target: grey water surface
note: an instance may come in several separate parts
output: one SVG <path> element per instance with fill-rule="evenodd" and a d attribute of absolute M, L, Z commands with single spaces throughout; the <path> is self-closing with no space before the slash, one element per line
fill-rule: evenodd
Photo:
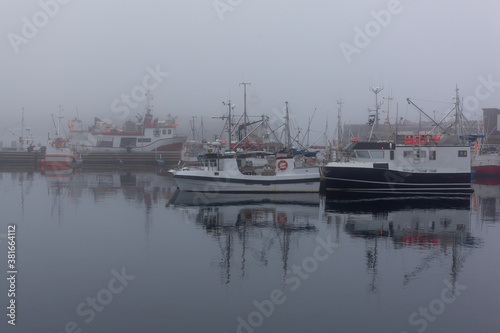
<path fill-rule="evenodd" d="M 7 278 L 8 225 L 16 225 L 16 297 L 8 297 L 10 282 L 4 277 L 0 282 L 0 298 L 3 309 L 0 332 L 107 332 L 472 332 L 497 332 L 500 325 L 500 290 L 497 285 L 500 277 L 500 184 L 473 184 L 475 192 L 470 198 L 385 198 L 351 201 L 326 199 L 318 195 L 204 194 L 176 193 L 175 180 L 163 170 L 84 170 L 55 174 L 46 171 L 14 170 L 0 172 L 0 267 Z M 8 307 L 11 298 L 15 300 L 15 325 L 9 324 Z"/>

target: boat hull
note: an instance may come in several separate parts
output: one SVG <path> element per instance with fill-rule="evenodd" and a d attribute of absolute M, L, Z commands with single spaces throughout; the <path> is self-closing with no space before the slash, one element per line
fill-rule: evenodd
<path fill-rule="evenodd" d="M 469 193 L 473 192 L 470 185 L 471 179 L 471 172 L 455 173 L 416 173 L 382 169 L 356 167 L 348 166 L 343 167 L 341 166 L 330 167 L 326 166 L 323 170 L 323 188 L 328 193 L 340 192 L 381 194 L 385 193 L 398 194 L 418 194 L 425 195 L 429 194 L 442 195 L 451 195 Z"/>
<path fill-rule="evenodd" d="M 483 165 L 481 166 L 474 166 L 473 165 L 472 170 L 476 172 L 476 175 L 481 176 L 500 176 L 500 166 L 494 165 Z"/>
<path fill-rule="evenodd" d="M 112 146 L 101 146 L 92 144 L 99 141 L 90 135 L 90 139 L 81 140 L 75 140 L 79 149 L 83 151 L 98 152 L 155 152 L 153 151 L 162 152 L 176 152 L 181 151 L 183 143 L 185 142 L 186 138 L 185 136 L 181 136 L 168 138 L 162 138 L 155 140 L 151 140 L 151 142 L 139 142 L 144 138 L 139 136 L 135 137 L 137 141 L 134 146 L 128 147 L 120 145 L 121 138 L 125 137 L 127 136 L 108 136 L 108 139 L 116 144 Z"/>
<path fill-rule="evenodd" d="M 319 192 L 320 184 L 320 179 L 319 175 L 311 175 L 311 177 L 288 177 L 256 176 L 226 177 L 223 176 L 219 177 L 184 175 L 179 171 L 174 177 L 180 190 L 192 192 L 224 192 L 228 193 L 233 192 L 293 192 Z"/>
<path fill-rule="evenodd" d="M 46 154 L 45 157 L 45 166 L 48 168 L 70 168 L 74 166 L 76 161 L 75 155 L 71 154 Z"/>
<path fill-rule="evenodd" d="M 495 155 L 479 155 L 474 158 L 472 162 L 472 170 L 475 171 L 477 176 L 500 176 L 500 155 Z"/>

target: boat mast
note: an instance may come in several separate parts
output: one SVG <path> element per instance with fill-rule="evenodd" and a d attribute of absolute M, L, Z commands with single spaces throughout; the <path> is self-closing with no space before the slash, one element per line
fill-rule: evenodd
<path fill-rule="evenodd" d="M 201 116 L 201 139 L 203 143 L 205 141 L 204 136 L 204 129 L 203 116 Z"/>
<path fill-rule="evenodd" d="M 370 115 L 369 120 L 369 122 L 371 126 L 371 131 L 368 140 L 370 142 L 374 131 L 378 134 L 379 118 L 379 111 L 381 104 L 382 106 L 382 101 L 380 104 L 378 101 L 378 93 L 382 91 L 384 87 L 370 87 L 371 91 L 375 94 L 375 110 L 369 110 L 371 111 L 375 111 L 375 115 Z"/>
<path fill-rule="evenodd" d="M 143 121 L 144 127 L 146 127 L 151 126 L 153 122 L 152 115 L 151 110 L 152 112 L 153 106 L 151 102 L 154 98 L 150 91 L 151 90 L 147 90 L 146 95 L 147 99 L 146 102 L 144 122 Z M 145 128 L 143 128 L 143 131 L 145 131 Z"/>
<path fill-rule="evenodd" d="M 223 102 L 223 105 L 228 105 L 228 138 L 229 150 L 231 150 L 231 146 L 232 142 L 231 138 L 232 134 L 232 117 L 231 112 L 235 105 L 232 105 L 231 100 L 228 100 L 228 102 Z"/>
<path fill-rule="evenodd" d="M 286 139 L 287 141 L 287 147 L 290 148 L 291 148 L 291 137 L 289 120 L 289 116 L 288 101 L 285 101 L 286 108 L 285 121 L 285 128 L 287 135 Z"/>
<path fill-rule="evenodd" d="M 398 104 L 397 102 L 396 109 L 396 115 L 395 128 L 395 132 L 394 141 L 396 144 L 398 133 L 399 115 L 398 110 L 399 112 L 398 108 Z"/>
<path fill-rule="evenodd" d="M 247 122 L 249 122 L 249 120 L 247 116 L 247 110 L 246 93 L 246 89 L 247 85 L 251 85 L 252 84 L 247 82 L 243 82 L 239 84 L 244 86 L 244 110 L 243 114 L 244 132 L 244 137 L 247 137 Z"/>
<path fill-rule="evenodd" d="M 445 128 L 442 126 L 441 125 L 442 120 L 438 123 L 431 117 L 426 113 L 412 101 L 411 100 L 410 98 L 407 98 L 407 103 L 412 105 L 432 122 L 436 125 L 434 126 L 441 128 L 444 134 L 445 133 L 447 132 Z M 450 112 L 453 111 L 452 109 Z"/>
<path fill-rule="evenodd" d="M 463 131 L 462 122 L 462 115 L 460 107 L 460 102 L 458 84 L 456 87 L 455 106 L 455 133 L 459 138 L 463 138 L 463 134 L 462 129 Z"/>
<path fill-rule="evenodd" d="M 19 140 L 21 145 L 21 149 L 24 149 L 24 140 L 23 136 L 24 130 L 24 106 L 22 109 L 22 113 L 21 130 L 21 135 Z"/>
<path fill-rule="evenodd" d="M 307 135 L 306 148 L 309 148 L 310 131 L 311 118 L 312 117 L 309 117 L 308 122 Z M 315 109 L 314 113 L 316 111 L 316 107 Z"/>
<path fill-rule="evenodd" d="M 193 141 L 196 141 L 195 132 L 195 118 L 197 118 L 196 116 L 192 116 L 191 125 L 191 129 Z"/>
<path fill-rule="evenodd" d="M 342 120 L 342 109 L 344 102 L 341 97 L 338 101 L 337 99 L 338 108 L 337 127 L 337 147 L 342 144 L 343 139 Z"/>
<path fill-rule="evenodd" d="M 387 140 L 389 140 L 389 137 L 391 133 L 391 128 L 390 124 L 389 115 L 390 109 L 389 111 L 390 103 L 394 98 L 390 96 L 387 97 L 385 97 L 383 98 L 387 100 L 387 115 L 385 123 L 386 127 L 387 131 L 386 129 Z"/>
<path fill-rule="evenodd" d="M 60 122 L 62 118 L 63 118 L 62 113 L 63 110 L 61 105 L 58 107 L 60 108 L 59 111 L 59 116 L 56 118 L 58 118 L 57 129 L 56 138 L 60 138 Z"/>

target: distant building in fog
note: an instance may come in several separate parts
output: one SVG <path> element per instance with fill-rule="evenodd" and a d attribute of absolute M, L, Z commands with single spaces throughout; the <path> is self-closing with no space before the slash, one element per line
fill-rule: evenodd
<path fill-rule="evenodd" d="M 500 144 L 500 108 L 483 108 L 484 129 L 484 133 L 486 137 L 486 144 Z"/>

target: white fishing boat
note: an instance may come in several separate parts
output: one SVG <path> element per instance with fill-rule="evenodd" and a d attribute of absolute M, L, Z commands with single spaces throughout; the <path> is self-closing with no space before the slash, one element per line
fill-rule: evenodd
<path fill-rule="evenodd" d="M 259 152 L 238 154 L 232 151 L 209 153 L 199 157 L 201 167 L 192 169 L 186 168 L 175 172 L 174 178 L 181 191 L 204 192 L 319 192 L 320 184 L 320 175 L 318 166 L 308 167 L 301 160 L 294 158 L 292 150 L 288 148 L 286 152 L 272 154 L 268 152 Z M 229 140 L 228 147 L 232 147 L 231 142 L 231 121 L 228 120 L 228 132 Z M 229 101 L 229 120 L 231 119 L 231 105 Z M 287 124 L 284 128 L 288 128 L 288 108 L 287 111 Z"/>
<path fill-rule="evenodd" d="M 71 168 L 77 165 L 79 160 L 78 156 L 70 145 L 68 140 L 61 137 L 60 130 L 60 121 L 63 117 L 60 112 L 57 124 L 53 121 L 56 128 L 55 138 L 49 140 L 47 148 L 46 147 L 45 158 L 41 161 L 44 163 L 44 167 L 48 169 L 64 169 Z M 53 119 L 54 121 L 54 117 L 52 114 Z"/>
<path fill-rule="evenodd" d="M 73 120 L 69 122 L 71 142 L 78 146 L 80 151 L 101 152 L 149 152 L 180 151 L 183 143 L 188 138 L 177 134 L 176 129 L 179 125 L 176 122 L 174 117 L 169 114 L 166 120 L 158 120 L 158 118 L 153 118 L 152 109 L 149 97 L 144 116 L 137 115 L 137 121 L 129 120 L 125 121 L 123 126 L 116 126 L 110 123 L 105 122 L 98 118 L 94 118 L 94 125 L 87 130 L 82 128 L 81 123 L 78 119 Z"/>
<path fill-rule="evenodd" d="M 56 138 L 50 142 L 46 150 L 44 162 L 46 168 L 70 168 L 75 166 L 78 162 L 78 156 L 68 145 L 68 141 L 60 138 Z"/>
<path fill-rule="evenodd" d="M 206 192 L 319 192 L 320 182 L 319 167 L 297 167 L 294 157 L 272 158 L 275 164 L 266 164 L 260 167 L 254 167 L 247 164 L 245 158 L 238 158 L 233 154 L 220 155 L 212 153 L 204 155 L 200 160 L 202 165 L 200 169 L 190 169 L 177 171 L 173 177 L 181 191 Z"/>
<path fill-rule="evenodd" d="M 16 137 L 16 140 L 10 142 L 10 146 L 4 146 L 4 142 L 0 140 L 0 152 L 29 152 L 41 150 L 41 145 L 35 145 L 34 140 L 33 133 L 30 127 L 26 127 L 24 123 L 24 107 L 22 110 L 22 116 L 20 124 L 19 132 L 15 132 L 11 129 L 17 125 L 7 127 L 4 129 L 12 135 Z"/>

